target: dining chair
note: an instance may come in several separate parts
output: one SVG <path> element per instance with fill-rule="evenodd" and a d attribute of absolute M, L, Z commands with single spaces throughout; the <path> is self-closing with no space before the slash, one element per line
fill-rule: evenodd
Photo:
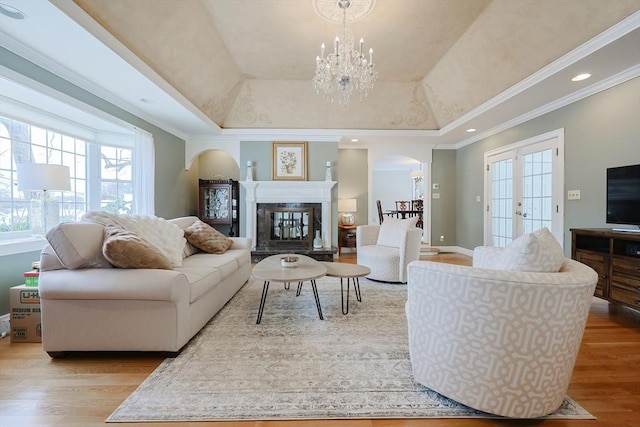
<path fill-rule="evenodd" d="M 411 214 L 412 216 L 416 216 L 419 218 L 416 226 L 420 228 L 423 228 L 423 207 L 424 203 L 422 199 L 415 199 L 411 201 Z"/>
<path fill-rule="evenodd" d="M 384 216 L 381 205 L 381 201 L 379 200 L 376 201 L 378 215 L 379 219 L 379 224 L 382 224 L 384 220 Z"/>
<path fill-rule="evenodd" d="M 397 201 L 395 202 L 396 206 L 396 210 L 399 211 L 404 211 L 409 210 L 410 206 L 410 202 L 408 201 Z"/>

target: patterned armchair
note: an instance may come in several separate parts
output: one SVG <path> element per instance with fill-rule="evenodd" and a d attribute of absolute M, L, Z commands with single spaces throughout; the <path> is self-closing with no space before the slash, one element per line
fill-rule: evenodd
<path fill-rule="evenodd" d="M 408 268 L 408 294 L 406 306 L 410 356 L 415 380 L 441 394 L 478 410 L 507 417 L 530 418 L 547 415 L 559 408 L 565 396 L 581 341 L 598 275 L 587 266 L 563 257 L 559 272 L 542 272 L 495 270 L 501 259 L 505 259 L 504 248 L 476 248 L 473 267 L 421 261 L 412 262 Z"/>
<path fill-rule="evenodd" d="M 369 267 L 371 271 L 369 279 L 386 282 L 407 283 L 407 267 L 410 262 L 419 259 L 422 230 L 416 227 L 417 218 L 404 219 L 388 218 L 380 225 L 363 225 L 357 227 L 356 234 L 357 264 Z"/>

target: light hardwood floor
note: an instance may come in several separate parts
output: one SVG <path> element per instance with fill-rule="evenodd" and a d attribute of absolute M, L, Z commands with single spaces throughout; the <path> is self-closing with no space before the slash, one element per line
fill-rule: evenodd
<path fill-rule="evenodd" d="M 85 427 L 105 426 L 104 419 L 164 360 L 160 354 L 102 354 L 76 355 L 63 359 L 51 359 L 42 350 L 40 344 L 10 343 L 8 337 L 0 340 L 0 426 L 52 426 Z M 640 427 L 640 313 L 594 298 L 582 344 L 569 389 L 568 394 L 599 419 L 595 420 L 478 420 L 456 419 L 422 420 L 409 419 L 373 420 L 325 420 L 278 422 L 270 421 L 195 423 L 126 423 L 117 425 L 142 427 L 146 426 L 167 427 L 183 426 L 250 427 L 368 427 L 505 426 L 629 427 Z M 428 257 L 428 261 L 469 265 L 469 257 L 453 254 L 442 254 L 437 256 Z M 355 263 L 355 254 L 342 254 L 341 262 Z"/>

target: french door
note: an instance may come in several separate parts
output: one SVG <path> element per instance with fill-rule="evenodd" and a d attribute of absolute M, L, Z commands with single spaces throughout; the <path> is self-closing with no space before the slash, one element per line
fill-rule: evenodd
<path fill-rule="evenodd" d="M 549 229 L 563 247 L 563 199 L 564 177 L 564 131 L 561 129 L 485 153 L 485 222 L 484 245 L 505 246 L 518 237 L 545 227 Z"/>

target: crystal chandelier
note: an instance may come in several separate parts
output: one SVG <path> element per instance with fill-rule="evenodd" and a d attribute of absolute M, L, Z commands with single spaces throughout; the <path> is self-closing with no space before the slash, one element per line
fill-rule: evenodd
<path fill-rule="evenodd" d="M 364 40 L 360 39 L 358 49 L 355 49 L 353 33 L 347 26 L 347 10 L 351 5 L 351 0 L 337 0 L 337 6 L 342 12 L 342 34 L 335 37 L 333 53 L 329 53 L 325 58 L 325 44 L 321 44 L 321 53 L 316 58 L 316 70 L 313 85 L 318 94 L 322 93 L 324 97 L 334 103 L 336 96 L 341 107 L 345 110 L 349 102 L 350 94 L 355 87 L 360 93 L 361 99 L 367 96 L 369 90 L 373 88 L 378 74 L 374 67 L 373 60 L 373 49 L 369 49 L 368 60 L 363 52 Z"/>

